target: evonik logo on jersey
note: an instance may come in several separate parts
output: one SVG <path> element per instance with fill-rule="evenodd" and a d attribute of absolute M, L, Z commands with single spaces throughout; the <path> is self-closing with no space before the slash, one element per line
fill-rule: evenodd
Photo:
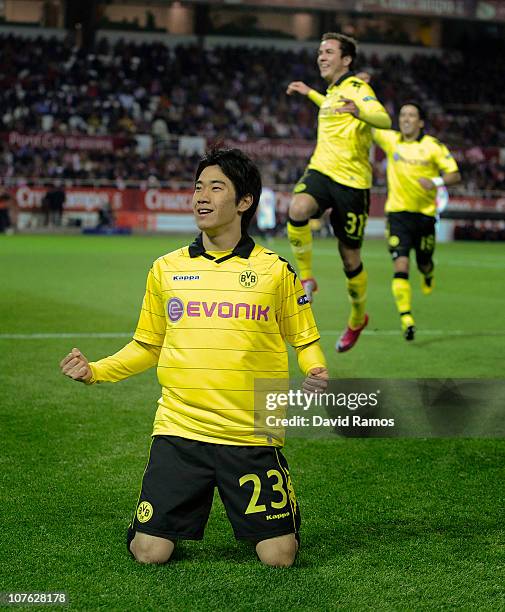
<path fill-rule="evenodd" d="M 270 306 L 264 306 L 260 304 L 250 304 L 242 302 L 238 303 L 226 302 L 216 302 L 198 301 L 192 300 L 185 303 L 179 298 L 173 297 L 168 300 L 167 305 L 167 314 L 170 321 L 174 323 L 180 320 L 184 314 L 189 317 L 193 317 L 210 318 L 214 317 L 223 318 L 230 318 L 261 321 L 261 320 L 268 321 Z"/>

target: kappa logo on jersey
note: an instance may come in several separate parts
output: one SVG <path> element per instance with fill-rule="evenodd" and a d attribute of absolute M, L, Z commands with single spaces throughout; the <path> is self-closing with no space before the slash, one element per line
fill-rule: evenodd
<path fill-rule="evenodd" d="M 249 270 L 244 271 L 239 274 L 239 281 L 241 285 L 245 288 L 249 288 L 254 287 L 257 283 L 258 279 L 258 275 L 254 271 L 249 269 Z"/>
<path fill-rule="evenodd" d="M 174 297 L 167 302 L 167 311 L 170 321 L 174 323 L 180 320 L 184 314 L 189 317 L 197 317 L 210 318 L 214 317 L 223 318 L 230 318 L 262 321 L 260 320 L 269 321 L 269 316 L 270 306 L 264 306 L 260 304 L 236 303 L 226 302 L 188 301 L 186 305 L 181 299 Z"/>
<path fill-rule="evenodd" d="M 309 303 L 309 300 L 307 296 L 305 294 L 297 299 L 297 303 L 301 306 Z"/>
<path fill-rule="evenodd" d="M 184 313 L 184 305 L 182 301 L 178 298 L 175 297 L 170 299 L 167 303 L 167 311 L 168 317 L 172 323 L 179 321 L 182 317 Z"/>
<path fill-rule="evenodd" d="M 173 281 L 195 281 L 200 279 L 200 275 L 173 275 L 172 278 Z"/>
<path fill-rule="evenodd" d="M 148 501 L 143 501 L 138 506 L 136 515 L 139 522 L 142 523 L 148 522 L 152 518 L 153 512 L 153 507 Z"/>

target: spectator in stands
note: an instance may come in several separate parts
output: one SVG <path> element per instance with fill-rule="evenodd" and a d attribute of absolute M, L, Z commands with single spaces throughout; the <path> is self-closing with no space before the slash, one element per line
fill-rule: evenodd
<path fill-rule="evenodd" d="M 0 233 L 12 233 L 14 225 L 13 224 L 12 216 L 15 216 L 15 202 L 13 196 L 6 190 L 0 187 Z"/>
<path fill-rule="evenodd" d="M 242 52 L 240 48 L 228 46 L 210 49 L 182 46 L 170 48 L 161 43 L 109 42 L 102 38 L 88 51 L 78 50 L 67 40 L 38 38 L 29 46 L 23 37 L 9 35 L 0 37 L 0 131 L 27 133 L 79 133 L 91 135 L 154 134 L 157 145 L 176 135 L 197 135 L 212 140 L 228 138 L 240 141 L 255 138 L 281 138 L 314 140 L 316 110 L 301 100 L 283 98 L 287 83 L 285 66 L 289 63 L 292 78 L 316 86 L 312 69 L 314 52 L 308 49 L 297 52 L 249 47 Z M 391 114 L 397 114 L 401 101 L 408 98 L 419 99 L 427 107 L 431 133 L 451 147 L 505 146 L 505 93 L 495 84 L 501 82 L 505 64 L 504 55 L 496 54 L 492 61 L 484 61 L 473 49 L 466 58 L 454 53 L 440 55 L 414 55 L 409 61 L 399 55 L 358 57 L 358 68 L 366 66 L 373 70 L 378 96 Z M 32 146 L 21 147 L 0 145 L 0 177 L 67 179 L 143 180 L 148 161 L 131 149 L 118 156 L 104 151 L 82 154 L 80 163 L 60 149 L 43 150 Z M 465 178 L 478 189 L 488 190 L 503 189 L 503 163 L 485 160 L 465 171 Z M 162 173 L 174 150 L 154 151 L 158 179 L 192 181 L 191 162 L 184 161 L 167 177 Z M 300 173 L 293 160 L 271 159 L 268 163 L 276 183 L 291 184 Z M 376 32 L 372 35 L 383 37 L 387 32 Z"/>
<path fill-rule="evenodd" d="M 45 225 L 60 226 L 62 225 L 62 218 L 66 196 L 62 185 L 58 182 L 51 186 L 43 198 L 43 208 L 45 215 Z"/>

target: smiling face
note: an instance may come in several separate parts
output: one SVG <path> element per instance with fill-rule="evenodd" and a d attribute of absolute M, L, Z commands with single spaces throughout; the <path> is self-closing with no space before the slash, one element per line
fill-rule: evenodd
<path fill-rule="evenodd" d="M 329 39 L 321 42 L 318 52 L 317 62 L 322 78 L 329 84 L 336 82 L 340 77 L 348 71 L 352 61 L 351 56 L 342 56 L 341 46 L 339 41 L 334 39 Z"/>
<path fill-rule="evenodd" d="M 420 117 L 419 109 L 415 106 L 411 104 L 406 104 L 400 109 L 399 118 L 399 125 L 400 131 L 404 139 L 409 140 L 413 140 L 417 139 L 424 125 L 424 121 Z"/>
<path fill-rule="evenodd" d="M 241 231 L 241 213 L 248 209 L 252 203 L 252 196 L 246 195 L 237 204 L 236 199 L 236 191 L 232 182 L 222 171 L 218 164 L 205 167 L 196 181 L 193 197 L 193 210 L 198 228 L 210 236 L 232 232 L 240 237 Z"/>

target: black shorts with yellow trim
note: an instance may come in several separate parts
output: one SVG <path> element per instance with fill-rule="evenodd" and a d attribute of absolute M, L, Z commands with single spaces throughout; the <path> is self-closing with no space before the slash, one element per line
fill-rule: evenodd
<path fill-rule="evenodd" d="M 387 227 L 386 232 L 388 243 L 388 248 L 393 260 L 403 256 L 408 257 L 411 249 L 415 250 L 417 262 L 422 265 L 428 263 L 431 259 L 436 246 L 435 232 L 436 219 L 432 216 L 406 211 L 392 212 L 387 214 Z"/>
<path fill-rule="evenodd" d="M 319 218 L 327 209 L 331 209 L 330 220 L 336 237 L 347 246 L 351 248 L 360 248 L 362 244 L 370 206 L 370 189 L 359 189 L 336 182 L 324 174 L 314 169 L 307 169 L 294 188 L 294 194 L 307 193 L 315 199 L 319 207 L 319 211 L 314 217 Z"/>
<path fill-rule="evenodd" d="M 153 437 L 148 464 L 143 478 L 142 487 L 134 518 L 130 526 L 132 530 L 168 539 L 202 540 L 213 501 L 214 489 L 218 489 L 236 538 L 258 542 L 265 539 L 293 533 L 298 537 L 300 514 L 287 463 L 279 449 L 271 446 L 237 446 L 208 443 L 173 436 L 157 435 Z"/>

